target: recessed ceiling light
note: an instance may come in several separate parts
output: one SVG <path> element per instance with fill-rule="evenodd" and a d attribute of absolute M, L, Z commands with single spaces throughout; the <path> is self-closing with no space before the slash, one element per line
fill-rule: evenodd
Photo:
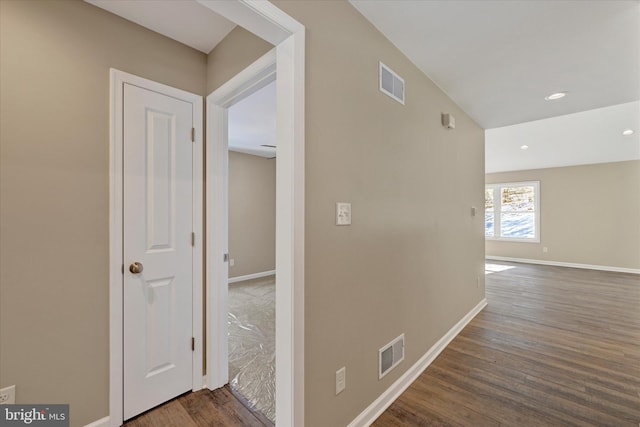
<path fill-rule="evenodd" d="M 522 145 L 520 148 L 523 150 L 526 150 L 530 147 L 527 145 Z"/>
<path fill-rule="evenodd" d="M 553 100 L 557 100 L 562 98 L 566 96 L 566 92 L 558 92 L 549 95 L 545 97 L 545 100 L 549 101 Z"/>
<path fill-rule="evenodd" d="M 625 130 L 621 133 L 625 136 L 629 136 L 633 134 L 635 132 L 631 129 L 626 129 L 628 130 Z"/>

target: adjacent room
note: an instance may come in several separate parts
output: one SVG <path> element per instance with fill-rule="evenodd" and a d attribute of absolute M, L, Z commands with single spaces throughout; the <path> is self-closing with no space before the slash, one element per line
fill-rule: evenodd
<path fill-rule="evenodd" d="M 229 385 L 248 401 L 249 405 L 275 423 L 275 290 L 276 284 L 275 269 L 276 135 L 276 84 L 275 80 L 230 107 L 228 113 L 229 183 Z"/>

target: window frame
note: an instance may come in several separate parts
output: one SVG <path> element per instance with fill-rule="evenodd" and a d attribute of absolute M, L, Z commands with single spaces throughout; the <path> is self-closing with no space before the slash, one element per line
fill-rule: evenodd
<path fill-rule="evenodd" d="M 512 182 L 485 184 L 485 192 L 489 189 L 493 190 L 493 214 L 494 220 L 493 222 L 494 236 L 485 236 L 485 240 L 530 243 L 540 243 L 540 191 L 540 181 L 523 181 L 521 182 Z M 526 187 L 530 186 L 534 188 L 534 237 L 530 238 L 507 237 L 501 236 L 501 227 L 502 201 L 502 188 L 515 187 Z M 487 211 L 485 206 L 485 234 L 486 232 L 486 213 Z"/>

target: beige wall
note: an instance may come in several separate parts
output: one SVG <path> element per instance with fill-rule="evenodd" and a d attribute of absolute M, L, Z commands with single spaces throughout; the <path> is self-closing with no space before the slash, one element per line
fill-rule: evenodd
<path fill-rule="evenodd" d="M 540 180 L 540 231 L 541 243 L 518 243 L 486 240 L 486 255 L 498 256 L 635 269 L 640 269 L 640 161 L 611 163 L 488 174 L 485 179 L 488 184 L 495 183 Z M 543 252 L 544 247 L 548 247 L 548 252 Z"/>
<path fill-rule="evenodd" d="M 276 160 L 252 155 L 234 152 L 229 152 L 229 257 L 234 260 L 234 266 L 229 266 L 229 277 L 235 277 L 275 270 L 275 194 Z"/>
<path fill-rule="evenodd" d="M 484 288 L 475 288 L 478 275 L 483 284 L 484 256 L 483 217 L 470 217 L 470 207 L 483 205 L 484 160 L 484 132 L 347 2 L 275 1 L 276 5 L 306 26 L 306 150 L 305 415 L 307 427 L 343 426 L 348 424 L 484 297 Z M 406 359 L 380 382 L 377 375 L 378 349 L 404 331 L 406 340 Z M 378 91 L 378 64 L 379 59 L 401 75 L 406 81 L 406 103 L 405 107 Z M 334 209 L 337 202 L 352 202 L 353 225 L 335 227 Z M 344 365 L 347 371 L 347 389 L 335 396 L 335 371 Z M 440 112 L 450 112 L 456 117 L 456 130 L 445 130 L 440 123 Z"/>
<path fill-rule="evenodd" d="M 109 72 L 112 67 L 199 94 L 205 95 L 206 55 L 80 1 L 2 1 L 0 5 L 0 380 L 0 387 L 16 384 L 18 403 L 71 403 L 71 426 L 81 426 L 108 415 L 108 316 Z"/>
<path fill-rule="evenodd" d="M 240 27 L 235 27 L 209 54 L 207 59 L 208 63 L 207 72 L 207 93 L 209 94 L 252 63 L 273 48 L 272 45 Z"/>

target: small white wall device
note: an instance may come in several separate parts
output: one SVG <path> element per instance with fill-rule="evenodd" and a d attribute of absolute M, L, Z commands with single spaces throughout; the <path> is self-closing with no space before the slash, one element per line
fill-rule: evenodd
<path fill-rule="evenodd" d="M 351 203 L 338 202 L 336 205 L 336 225 L 351 225 Z"/>
<path fill-rule="evenodd" d="M 443 126 L 448 129 L 455 129 L 455 119 L 451 114 L 447 113 L 442 113 L 441 117 Z"/>

